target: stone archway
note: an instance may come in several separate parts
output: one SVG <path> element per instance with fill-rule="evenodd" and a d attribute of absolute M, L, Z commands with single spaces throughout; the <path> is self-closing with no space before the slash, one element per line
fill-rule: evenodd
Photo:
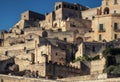
<path fill-rule="evenodd" d="M 79 44 L 83 42 L 83 38 L 81 37 L 77 37 L 76 40 L 76 44 Z"/>
<path fill-rule="evenodd" d="M 47 31 L 43 31 L 42 33 L 42 37 L 48 37 L 48 35 Z"/>
<path fill-rule="evenodd" d="M 107 6 L 104 10 L 104 14 L 109 14 L 110 12 L 109 8 Z"/>

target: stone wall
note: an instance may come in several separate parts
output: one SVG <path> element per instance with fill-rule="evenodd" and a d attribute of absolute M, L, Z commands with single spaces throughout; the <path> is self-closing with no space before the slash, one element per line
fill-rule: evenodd
<path fill-rule="evenodd" d="M 91 81 L 90 77 L 90 76 L 81 76 L 68 78 L 55 80 L 48 80 L 41 78 L 35 79 L 37 78 L 29 78 L 14 76 L 4 75 L 0 75 L 0 82 L 119 82 L 120 80 L 120 78 L 106 78 L 106 75 L 104 74 L 102 74 L 98 76 L 95 76 L 100 79 L 93 79 Z M 98 77 L 103 77 L 101 79 Z M 91 76 L 91 78 L 93 78 L 93 76 Z"/>
<path fill-rule="evenodd" d="M 107 79 L 107 74 L 96 74 L 92 75 L 89 75 L 79 76 L 68 78 L 61 79 L 64 81 L 68 82 L 72 82 L 83 81 L 96 80 Z"/>
<path fill-rule="evenodd" d="M 56 63 L 66 64 L 66 51 L 61 49 L 57 47 L 52 47 L 51 50 L 51 61 L 54 63 L 58 62 Z"/>
<path fill-rule="evenodd" d="M 28 49 L 34 49 L 35 47 L 35 41 L 28 41 L 30 42 L 19 44 L 18 44 L 11 46 L 0 47 L 0 52 L 4 54 L 5 54 L 6 50 L 7 52 L 11 51 L 9 52 L 13 51 L 18 50 L 23 50 L 26 46 L 26 49 L 30 50 Z M 31 44 L 31 45 L 30 46 L 30 44 Z"/>
<path fill-rule="evenodd" d="M 45 65 L 47 65 L 46 70 L 46 76 L 50 76 L 55 78 L 59 77 L 57 78 L 62 78 L 65 77 L 63 78 L 68 77 L 76 76 L 80 75 L 81 70 L 77 67 L 73 66 L 66 65 L 68 66 L 61 64 L 59 64 L 50 62 Z"/>
<path fill-rule="evenodd" d="M 102 74 L 104 69 L 105 61 L 105 59 L 103 57 L 102 59 L 91 61 L 87 62 L 89 61 L 82 61 L 81 64 L 81 70 L 83 75 L 86 74 L 84 75 L 89 74 Z"/>
<path fill-rule="evenodd" d="M 88 55 L 92 57 L 99 55 L 101 52 L 102 54 L 102 51 L 106 48 L 105 43 L 95 42 L 85 42 L 81 43 L 79 46 L 78 44 L 78 49 L 75 55 L 76 57 L 76 58 L 80 56 L 86 56 L 84 55 L 88 56 Z"/>
<path fill-rule="evenodd" d="M 35 78 L 28 78 L 15 76 L 4 75 L 0 75 L 0 82 L 57 82 L 53 80 L 46 80 L 42 78 L 37 79 Z"/>
<path fill-rule="evenodd" d="M 45 16 L 39 13 L 38 13 L 31 11 L 27 11 L 21 14 L 21 19 L 24 20 L 31 20 L 35 21 L 38 20 L 36 21 L 40 20 L 44 20 L 45 18 Z"/>
<path fill-rule="evenodd" d="M 48 37 L 51 38 L 57 38 L 61 40 L 65 40 L 66 37 L 66 41 L 69 42 L 73 42 L 74 40 L 74 33 L 70 31 L 64 32 L 50 32 L 49 30 L 48 35 Z"/>
<path fill-rule="evenodd" d="M 55 10 L 54 8 L 56 15 L 56 19 L 61 19 L 66 20 L 68 17 L 73 18 L 81 18 L 81 12 L 80 11 L 88 9 L 88 8 L 79 4 L 73 4 L 65 2 L 57 2 L 55 5 Z M 58 16 L 58 14 L 59 14 L 59 15 Z"/>
<path fill-rule="evenodd" d="M 83 11 L 82 12 L 82 19 L 90 20 L 94 20 L 94 19 L 97 14 L 97 8 L 93 8 Z"/>
<path fill-rule="evenodd" d="M 25 36 L 31 33 L 36 34 L 42 36 L 42 28 L 34 27 L 30 27 L 32 28 L 25 28 L 24 30 L 24 34 Z"/>
<path fill-rule="evenodd" d="M 80 47 L 83 48 L 83 55 L 89 55 L 93 57 L 100 54 L 100 53 L 102 53 L 103 50 L 105 49 L 106 46 L 105 46 L 105 43 L 100 43 L 100 42 L 85 42 L 83 43 L 83 46 Z M 82 45 L 82 44 L 81 45 Z"/>

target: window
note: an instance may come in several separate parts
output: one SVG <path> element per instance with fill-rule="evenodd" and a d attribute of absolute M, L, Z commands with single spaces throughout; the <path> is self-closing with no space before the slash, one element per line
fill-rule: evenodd
<path fill-rule="evenodd" d="M 43 53 L 43 51 L 41 51 L 41 56 Z"/>
<path fill-rule="evenodd" d="M 59 5 L 59 8 L 61 8 L 61 5 Z"/>
<path fill-rule="evenodd" d="M 92 16 L 92 19 L 96 18 L 94 17 L 96 16 Z"/>
<path fill-rule="evenodd" d="M 114 0 L 114 4 L 117 4 L 117 0 Z"/>
<path fill-rule="evenodd" d="M 26 50 L 26 47 L 24 47 L 24 50 Z"/>
<path fill-rule="evenodd" d="M 63 30 L 59 28 L 58 31 L 59 32 L 61 32 Z"/>
<path fill-rule="evenodd" d="M 99 31 L 103 31 L 104 29 L 104 25 L 103 24 L 99 24 Z"/>
<path fill-rule="evenodd" d="M 56 6 L 56 11 L 58 8 L 58 6 Z"/>
<path fill-rule="evenodd" d="M 99 40 L 102 40 L 102 35 L 100 33 L 99 38 Z"/>
<path fill-rule="evenodd" d="M 116 14 L 116 10 L 114 10 L 114 14 Z"/>
<path fill-rule="evenodd" d="M 58 55 L 57 51 L 56 53 L 56 57 Z"/>
<path fill-rule="evenodd" d="M 30 40 L 32 37 L 32 35 L 30 35 Z"/>
<path fill-rule="evenodd" d="M 115 34 L 114 37 L 114 39 L 117 39 L 117 34 Z"/>
<path fill-rule="evenodd" d="M 5 51 L 5 56 L 9 55 L 8 54 L 8 51 Z"/>
<path fill-rule="evenodd" d="M 88 20 L 88 17 L 84 18 L 87 20 Z"/>
<path fill-rule="evenodd" d="M 42 33 L 42 37 L 48 37 L 48 35 L 47 31 L 43 31 Z"/>
<path fill-rule="evenodd" d="M 118 23 L 114 23 L 114 30 L 117 30 L 118 28 Z"/>
<path fill-rule="evenodd" d="M 106 7 L 108 5 L 108 1 L 106 1 Z"/>
<path fill-rule="evenodd" d="M 104 10 L 104 14 L 109 14 L 110 11 L 108 7 L 107 6 Z"/>
<path fill-rule="evenodd" d="M 33 53 L 31 53 L 31 61 L 33 65 L 35 62 L 35 54 Z"/>
<path fill-rule="evenodd" d="M 76 8 L 75 6 L 75 10 L 78 10 L 77 6 Z"/>
<path fill-rule="evenodd" d="M 19 30 L 19 25 L 17 25 L 16 26 Z"/>
<path fill-rule="evenodd" d="M 64 41 L 67 41 L 67 38 L 64 38 Z"/>
<path fill-rule="evenodd" d="M 95 46 L 92 46 L 92 51 L 95 52 Z"/>

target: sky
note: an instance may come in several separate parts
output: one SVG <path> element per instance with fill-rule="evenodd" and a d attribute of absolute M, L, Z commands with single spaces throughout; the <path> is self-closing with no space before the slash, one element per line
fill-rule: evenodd
<path fill-rule="evenodd" d="M 20 17 L 21 13 L 25 12 L 27 10 L 31 10 L 36 12 L 41 13 L 43 14 L 48 13 L 54 10 L 54 6 L 55 2 L 62 1 L 73 3 L 77 3 L 81 4 L 85 6 L 87 6 L 91 8 L 97 7 L 101 5 L 101 0 L 0 0 L 0 30 L 8 30 L 20 20 Z"/>

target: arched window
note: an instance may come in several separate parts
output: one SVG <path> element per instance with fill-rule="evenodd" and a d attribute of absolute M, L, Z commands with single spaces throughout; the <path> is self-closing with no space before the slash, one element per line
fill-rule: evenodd
<path fill-rule="evenodd" d="M 42 37 L 48 37 L 48 35 L 47 31 L 43 31 L 42 33 Z"/>
<path fill-rule="evenodd" d="M 58 8 L 58 6 L 56 6 L 56 11 Z"/>
<path fill-rule="evenodd" d="M 59 5 L 59 8 L 61 8 L 61 5 Z"/>
<path fill-rule="evenodd" d="M 108 7 L 107 6 L 104 10 L 104 14 L 109 14 L 109 12 L 110 12 Z"/>

